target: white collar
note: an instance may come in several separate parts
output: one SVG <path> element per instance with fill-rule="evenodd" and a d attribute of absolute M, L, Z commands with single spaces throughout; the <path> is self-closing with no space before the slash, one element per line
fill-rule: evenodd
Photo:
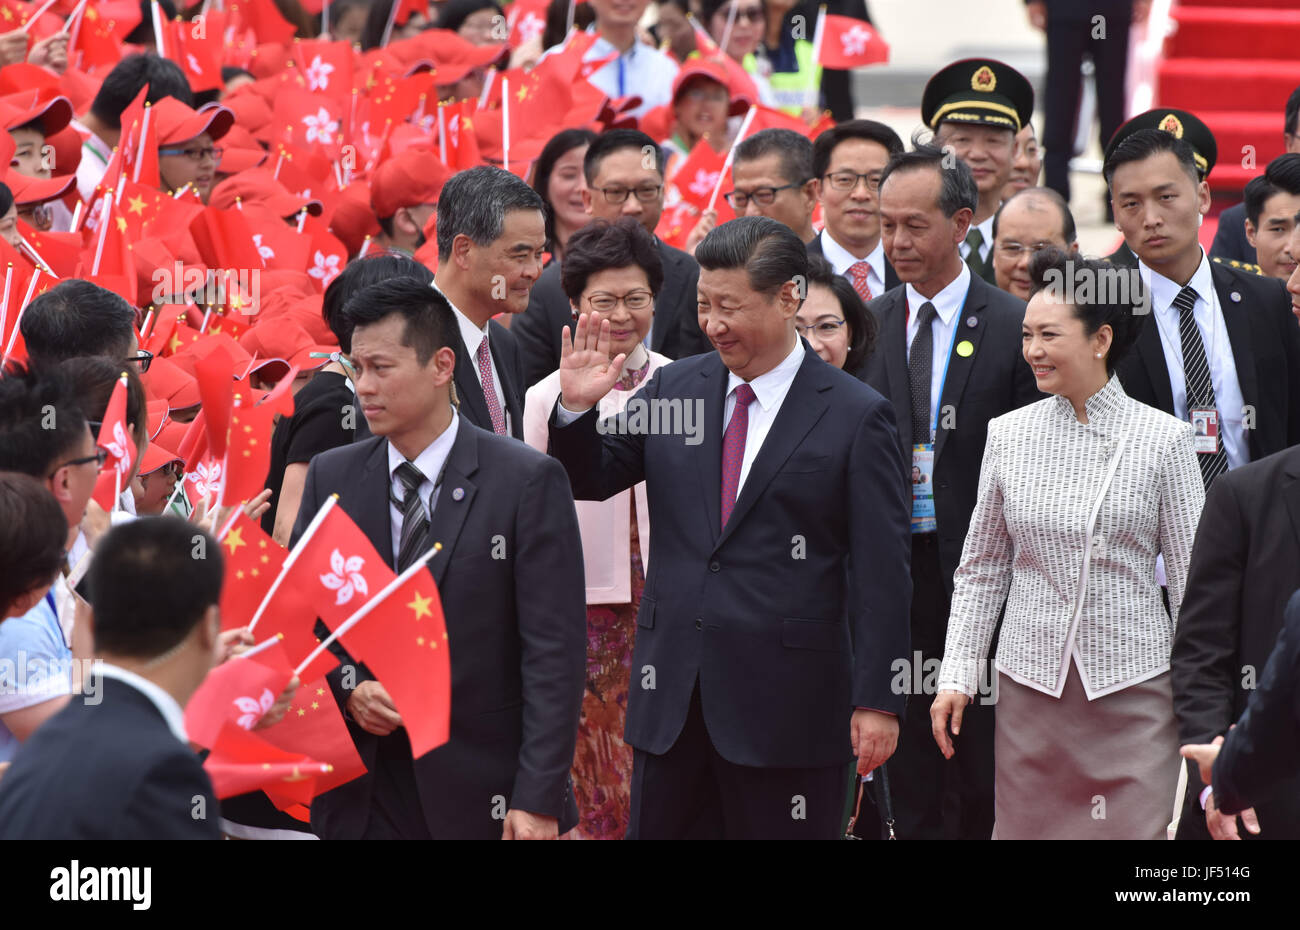
<path fill-rule="evenodd" d="M 171 694 L 155 683 L 136 673 L 103 660 L 96 660 L 94 670 L 101 677 L 117 680 L 134 688 L 148 698 L 155 706 L 176 738 L 188 746 L 189 740 L 184 723 L 184 714 L 180 705 Z"/>
<path fill-rule="evenodd" d="M 458 432 L 459 417 L 454 408 L 449 426 L 430 443 L 425 449 L 420 452 L 412 462 L 424 475 L 429 482 L 436 482 L 443 465 L 449 455 Z M 407 461 L 404 457 L 389 441 L 387 447 L 388 470 L 391 479 L 400 465 Z"/>
<path fill-rule="evenodd" d="M 1151 296 L 1152 307 L 1157 313 L 1165 314 L 1171 309 L 1174 300 L 1181 291 L 1183 286 L 1154 270 L 1139 260 L 1139 273 Z M 1200 263 L 1188 283 L 1197 293 L 1199 299 L 1205 301 L 1212 306 L 1214 288 L 1210 262 L 1202 248 Z"/>
<path fill-rule="evenodd" d="M 727 392 L 729 396 L 741 383 L 748 383 L 753 390 L 760 406 L 766 411 L 783 396 L 788 382 L 794 378 L 803 362 L 805 354 L 802 341 L 796 334 L 794 346 L 791 351 L 779 364 L 769 371 L 747 382 L 734 372 L 729 372 Z"/>
<path fill-rule="evenodd" d="M 966 295 L 970 286 L 971 276 L 968 265 L 962 260 L 957 277 L 932 298 L 927 298 L 922 295 L 909 282 L 905 285 L 909 311 L 909 319 L 915 318 L 921 306 L 927 302 L 932 304 L 945 327 L 951 326 L 954 318 L 960 311 L 965 302 Z"/>
<path fill-rule="evenodd" d="M 884 281 L 885 254 L 883 248 L 883 238 L 878 239 L 876 246 L 865 259 L 859 259 L 837 242 L 827 229 L 821 231 L 821 240 L 823 255 L 830 262 L 837 274 L 844 275 L 855 264 L 861 260 L 867 261 L 879 280 Z"/>
<path fill-rule="evenodd" d="M 479 346 L 483 339 L 488 338 L 488 323 L 480 328 L 462 312 L 446 294 L 434 282 L 429 285 L 446 299 L 456 318 L 461 335 L 472 361 L 476 359 Z"/>
<path fill-rule="evenodd" d="M 996 215 L 996 210 L 995 213 L 974 227 L 980 231 L 982 238 L 982 245 L 987 245 L 991 248 L 993 240 L 992 229 L 993 222 Z"/>

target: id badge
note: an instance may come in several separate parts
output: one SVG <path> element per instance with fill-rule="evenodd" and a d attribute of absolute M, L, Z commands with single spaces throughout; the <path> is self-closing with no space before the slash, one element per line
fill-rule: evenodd
<path fill-rule="evenodd" d="M 1189 410 L 1191 422 L 1194 428 L 1194 451 L 1203 454 L 1217 454 L 1219 450 L 1219 416 L 1216 409 L 1200 407 Z"/>
<path fill-rule="evenodd" d="M 937 530 L 937 522 L 935 512 L 933 479 L 934 465 L 934 443 L 913 444 L 911 474 L 912 498 L 911 533 L 933 532 Z"/>

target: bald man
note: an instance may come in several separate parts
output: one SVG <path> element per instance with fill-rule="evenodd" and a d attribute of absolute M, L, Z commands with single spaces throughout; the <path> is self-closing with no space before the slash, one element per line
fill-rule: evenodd
<path fill-rule="evenodd" d="M 1071 252 L 1077 250 L 1075 222 L 1066 203 L 1058 193 L 1049 188 L 1027 188 L 1002 203 L 993 219 L 993 264 L 997 286 L 1023 300 L 1028 300 L 1031 286 L 1029 271 L 1030 260 L 1036 251 L 1049 245 Z"/>

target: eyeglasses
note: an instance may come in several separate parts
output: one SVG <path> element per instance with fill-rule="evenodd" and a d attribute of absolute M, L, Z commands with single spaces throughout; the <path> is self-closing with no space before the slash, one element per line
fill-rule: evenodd
<path fill-rule="evenodd" d="M 684 95 L 687 100 L 698 103 L 714 103 L 725 104 L 729 98 L 726 88 L 716 88 L 694 87 L 687 90 Z"/>
<path fill-rule="evenodd" d="M 760 187 L 748 193 L 734 190 L 724 194 L 725 200 L 736 210 L 744 210 L 751 199 L 762 206 L 770 206 L 774 201 L 777 193 L 784 190 L 801 187 L 804 182 L 800 182 L 776 187 Z"/>
<path fill-rule="evenodd" d="M 154 357 L 154 353 L 141 349 L 136 355 L 126 359 L 127 363 L 134 363 L 139 365 L 138 372 L 142 374 L 148 371 Z"/>
<path fill-rule="evenodd" d="M 996 248 L 999 253 L 1011 259 L 1017 259 L 1027 251 L 1032 255 L 1036 254 L 1044 249 L 1054 247 L 1060 248 L 1056 244 L 1049 242 L 1038 242 L 1031 245 L 1027 245 L 1012 241 L 1005 241 L 997 244 Z"/>
<path fill-rule="evenodd" d="M 842 318 L 837 321 L 824 321 L 813 324 L 803 325 L 796 324 L 796 330 L 801 336 L 808 338 L 814 333 L 819 340 L 833 339 L 838 333 L 840 328 L 848 322 Z"/>
<path fill-rule="evenodd" d="M 48 477 L 52 477 L 62 468 L 71 466 L 88 464 L 92 462 L 96 463 L 96 471 L 101 470 L 105 464 L 109 453 L 106 449 L 101 448 L 97 448 L 94 454 L 78 458 L 64 462 L 51 471 Z"/>
<path fill-rule="evenodd" d="M 602 313 L 612 312 L 620 302 L 630 311 L 642 310 L 650 306 L 653 301 L 653 294 L 646 290 L 635 290 L 620 296 L 602 292 L 591 295 L 587 295 L 586 299 L 593 310 Z"/>
<path fill-rule="evenodd" d="M 736 20 L 747 20 L 752 23 L 760 24 L 765 22 L 765 15 L 762 6 L 756 6 L 742 9 L 736 8 Z M 724 18 L 730 15 L 730 8 L 720 10 L 714 15 L 722 15 Z"/>
<path fill-rule="evenodd" d="M 17 214 L 22 217 L 39 230 L 45 230 L 52 222 L 52 209 L 46 202 L 22 207 Z"/>
<path fill-rule="evenodd" d="M 837 171 L 823 176 L 829 183 L 831 188 L 836 191 L 845 192 L 854 191 L 861 180 L 865 180 L 868 191 L 873 193 L 879 190 L 881 172 L 859 173 L 848 171 Z"/>
<path fill-rule="evenodd" d="M 624 187 L 613 187 L 599 188 L 608 203 L 617 205 L 625 202 L 630 194 L 634 192 L 638 201 L 642 203 L 652 203 L 659 197 L 663 189 L 663 184 L 658 185 L 643 185 L 632 189 Z"/>
<path fill-rule="evenodd" d="M 159 147 L 159 155 L 172 156 L 184 156 L 197 163 L 201 162 L 207 158 L 211 158 L 214 164 L 219 164 L 224 153 L 224 149 L 220 147 L 207 146 L 209 147 L 197 148 Z"/>

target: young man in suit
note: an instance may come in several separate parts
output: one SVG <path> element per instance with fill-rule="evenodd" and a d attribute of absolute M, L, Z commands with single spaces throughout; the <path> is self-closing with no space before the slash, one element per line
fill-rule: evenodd
<path fill-rule="evenodd" d="M 813 144 L 812 172 L 818 183 L 818 197 L 822 207 L 825 226 L 822 232 L 808 243 L 808 254 L 824 256 L 836 271 L 847 278 L 865 302 L 900 283 L 895 271 L 885 255 L 880 235 L 878 192 L 880 174 L 891 157 L 903 150 L 903 143 L 896 133 L 884 124 L 868 120 L 851 120 L 820 134 Z"/>
<path fill-rule="evenodd" d="M 309 466 L 294 540 L 298 538 L 331 492 L 384 558 L 402 571 L 437 541 L 444 547 L 429 564 L 444 609 L 452 666 L 451 740 L 415 760 L 401 720 L 381 682 L 338 647 L 342 665 L 326 676 L 369 773 L 316 799 L 312 806 L 312 827 L 322 838 L 552 838 L 575 825 L 577 814 L 569 779 L 585 677 L 586 621 L 582 552 L 573 500 L 562 467 L 524 444 L 479 429 L 452 408 L 450 393 L 461 344 L 453 311 L 440 292 L 408 279 L 395 279 L 363 289 L 346 304 L 357 395 L 374 437 L 318 455 Z"/>
<path fill-rule="evenodd" d="M 632 663 L 637 679 L 629 700 L 625 739 L 635 748 L 629 838 L 834 838 L 843 812 L 845 763 L 855 754 L 863 775 L 881 765 L 893 752 L 905 696 L 891 688 L 890 663 L 908 654 L 906 488 L 902 462 L 888 451 L 898 442 L 891 408 L 877 392 L 820 359 L 794 332 L 808 260 L 805 246 L 787 226 L 766 217 L 740 217 L 713 229 L 698 247 L 700 320 L 717 352 L 664 367 L 629 401 L 629 411 L 597 425 L 596 403 L 614 386 L 624 356 L 610 357 L 608 324 L 596 330 L 580 315 L 573 341 L 565 336 L 560 396 L 549 426 L 552 453 L 564 464 L 577 498 L 599 500 L 646 480 L 653 535 Z M 684 429 L 686 407 L 703 429 Z"/>
<path fill-rule="evenodd" d="M 195 525 L 173 517 L 139 519 L 116 527 L 104 537 L 88 574 L 96 665 L 83 693 L 31 735 L 4 777 L 0 791 L 0 839 L 219 839 L 218 810 L 209 779 L 187 739 L 182 709 L 217 660 L 221 642 L 219 608 L 223 566 L 219 545 Z"/>
<path fill-rule="evenodd" d="M 955 573 L 975 503 L 989 420 L 1042 397 L 1022 356 L 1023 301 L 984 282 L 962 259 L 957 247 L 965 239 L 979 196 L 972 170 L 960 160 L 945 168 L 945 152 L 933 146 L 920 146 L 912 152 L 895 155 L 884 169 L 880 192 L 882 236 L 885 250 L 904 283 L 869 304 L 879 323 L 877 347 L 866 365 L 864 380 L 892 401 L 899 424 L 899 452 L 907 466 L 916 466 L 930 480 L 914 495 L 911 542 L 913 666 L 910 682 L 923 682 L 925 666 L 942 660 Z M 905 839 L 988 839 L 993 827 L 993 706 L 980 700 L 967 711 L 960 738 L 964 742 L 952 760 L 943 759 L 926 724 L 933 695 L 912 692 L 898 752 L 890 765 L 897 835 Z"/>
<path fill-rule="evenodd" d="M 1207 495 L 1192 555 L 1171 656 L 1174 705 L 1183 744 L 1207 744 L 1224 735 L 1244 711 L 1282 628 L 1283 607 L 1300 586 L 1300 445 L 1232 470 L 1218 479 Z M 1193 766 L 1189 766 L 1188 789 L 1177 835 L 1179 839 L 1221 838 L 1248 834 L 1238 830 L 1235 816 L 1222 813 Z M 1300 771 L 1290 778 L 1291 788 L 1255 808 L 1264 838 L 1300 838 Z"/>
<path fill-rule="evenodd" d="M 614 222 L 625 216 L 634 217 L 653 235 L 663 209 L 664 195 L 663 154 L 651 138 L 638 130 L 618 129 L 602 133 L 588 148 L 583 164 L 587 189 L 582 193 L 586 211 L 592 218 Z M 656 298 L 651 330 L 648 336 L 649 348 L 674 360 L 709 351 L 710 347 L 696 320 L 696 285 L 699 269 L 693 258 L 655 238 L 664 268 L 664 288 Z M 559 367 L 562 329 L 573 324 L 572 308 L 561 286 L 561 263 L 557 259 L 541 274 L 525 312 L 513 320 L 511 331 L 520 348 L 525 390 Z"/>
<path fill-rule="evenodd" d="M 922 100 L 922 121 L 935 132 L 935 143 L 969 165 L 979 190 L 978 202 L 965 240 L 961 245 L 962 256 L 976 275 L 996 286 L 992 260 L 992 221 L 1012 172 L 1016 136 L 1032 117 L 1034 100 L 1033 87 L 1023 75 L 1003 62 L 990 59 L 968 59 L 952 63 L 935 74 L 927 83 Z"/>
<path fill-rule="evenodd" d="M 812 143 L 806 136 L 788 129 L 767 129 L 749 136 L 736 146 L 732 168 L 734 189 L 724 194 L 737 215 L 763 215 L 784 223 L 806 244 L 818 237 L 812 226 L 812 215 L 818 202 Z"/>
<path fill-rule="evenodd" d="M 1198 445 L 1198 459 L 1207 488 L 1223 472 L 1300 442 L 1300 331 L 1282 282 L 1211 262 L 1197 241 L 1198 224 L 1211 205 L 1208 185 L 1198 177 L 1198 151 L 1181 138 L 1183 122 L 1173 113 L 1162 120 L 1163 129 L 1123 129 L 1108 152 L 1104 168 L 1118 226 L 1139 262 L 1137 272 L 1152 309 L 1138 336 L 1136 347 L 1116 370 L 1128 395 L 1191 423 L 1198 411 L 1214 424 L 1214 434 Z"/>
<path fill-rule="evenodd" d="M 528 305 L 529 295 L 541 272 L 541 259 L 545 243 L 544 202 L 526 183 L 508 172 L 487 165 L 458 173 L 448 180 L 438 201 L 437 235 L 439 262 L 433 285 L 450 303 L 461 341 L 455 347 L 455 386 L 461 412 L 474 426 L 522 440 L 523 386 L 517 347 L 511 331 L 493 319 L 497 313 L 521 314 Z"/>

